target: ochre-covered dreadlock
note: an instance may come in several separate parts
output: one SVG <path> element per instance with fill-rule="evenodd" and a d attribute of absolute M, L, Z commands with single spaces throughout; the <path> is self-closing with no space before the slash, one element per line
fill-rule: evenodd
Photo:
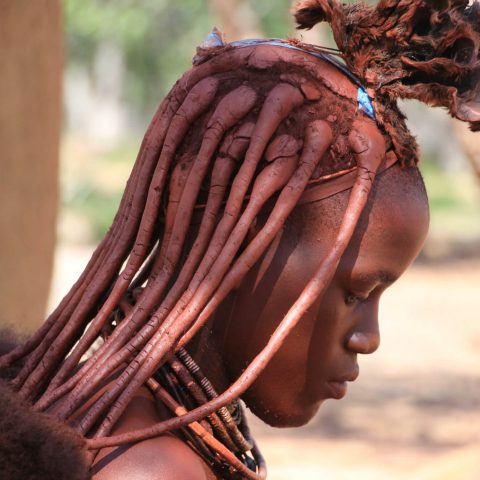
<path fill-rule="evenodd" d="M 446 107 L 452 116 L 469 123 L 472 130 L 480 130 L 480 3 L 476 0 L 380 0 L 376 6 L 370 6 L 365 3 L 343 4 L 336 0 L 303 0 L 298 3 L 295 10 L 295 16 L 300 28 L 311 28 L 320 21 L 328 21 L 331 25 L 335 40 L 349 69 L 359 77 L 371 95 L 376 97 L 380 118 L 392 111 L 396 112 L 395 99 L 400 98 L 415 98 L 429 105 Z M 401 133 L 388 130 L 395 144 L 401 145 Z M 390 118 L 385 118 L 385 128 L 393 124 Z"/>
<path fill-rule="evenodd" d="M 246 430 L 236 431 L 227 408 L 250 387 L 312 303 L 322 297 L 354 232 L 378 169 L 389 157 L 409 166 L 416 163 L 416 146 L 396 108 L 388 109 L 393 97 L 388 89 L 393 84 L 406 96 L 407 88 L 396 79 L 382 84 L 375 102 L 378 124 L 359 107 L 359 94 L 365 91 L 336 66 L 318 55 L 318 49 L 279 41 L 254 44 L 221 45 L 201 51 L 196 66 L 179 80 L 157 111 L 146 134 L 112 226 L 94 254 L 82 275 L 50 317 L 32 338 L 0 359 L 0 366 L 22 365 L 11 386 L 40 413 L 46 411 L 87 437 L 91 450 L 136 441 L 188 426 L 209 447 L 248 479 L 265 477 L 261 459 Z M 257 357 L 225 392 L 218 394 L 196 378 L 198 372 L 183 349 L 263 254 L 313 181 L 318 183 L 348 172 L 355 172 L 348 205 L 332 249 Z M 348 51 L 359 45 L 351 27 L 355 18 L 364 38 L 379 38 L 378 25 L 366 24 L 365 6 L 345 7 L 334 1 L 303 2 L 296 16 L 301 26 L 310 27 L 319 20 L 329 20 L 348 65 L 365 82 L 373 98 L 373 73 L 382 71 L 380 61 L 367 68 Z M 108 434 L 139 388 L 145 383 L 177 416 L 149 428 L 108 438 Z M 198 406 L 188 412 L 175 397 L 175 383 L 188 385 Z M 252 472 L 231 451 L 253 449 L 259 471 Z M 252 240 L 246 237 L 258 214 L 268 208 L 268 219 Z M 390 16 L 408 2 L 382 1 L 377 10 Z M 98 399 L 93 396 L 114 372 L 118 377 Z M 217 436 L 212 436 L 202 427 L 201 420 L 209 416 Z M 387 31 L 404 31 L 395 26 L 407 20 L 399 15 Z M 104 342 L 82 363 L 83 357 L 100 338 Z M 172 384 L 169 392 L 160 379 L 165 378 Z M 201 215 L 200 224 L 191 221 L 194 215 Z"/>
<path fill-rule="evenodd" d="M 188 413 L 165 422 L 139 437 L 154 435 L 195 422 L 231 403 L 251 384 L 308 307 L 320 295 L 334 273 L 364 205 L 376 170 L 385 157 L 384 141 L 373 121 L 360 112 L 344 122 L 340 120 L 340 109 L 356 110 L 355 97 L 346 90 L 341 97 L 325 85 L 325 69 L 337 76 L 355 93 L 357 89 L 334 67 L 303 52 L 269 45 L 238 48 L 225 47 L 214 56 L 185 75 L 176 85 L 156 115 L 148 131 L 112 227 L 78 282 L 34 338 L 2 359 L 3 366 L 23 358 L 24 364 L 13 384 L 23 398 L 33 402 L 37 411 L 50 410 L 55 417 L 68 422 L 75 417 L 74 428 L 82 434 L 95 437 L 90 446 L 94 449 L 113 441 L 105 438 L 135 392 L 198 331 L 226 295 L 241 280 L 275 237 L 312 178 L 357 165 L 358 174 L 347 213 L 333 250 L 259 356 L 228 390 Z M 83 355 L 101 335 L 116 309 L 142 285 L 134 278 L 145 264 L 141 277 L 146 279 L 137 299 L 105 341 L 82 366 L 78 366 Z M 275 202 L 266 224 L 247 246 L 242 245 L 255 217 L 272 198 Z M 106 378 L 120 368 L 121 372 L 113 386 L 79 417 L 77 410 L 91 397 Z M 193 233 L 191 220 L 196 205 L 204 203 L 201 225 Z M 323 119 L 336 109 L 339 121 L 329 123 Z M 346 152 L 341 158 L 326 152 L 330 149 Z M 195 238 L 187 253 L 186 238 Z"/>

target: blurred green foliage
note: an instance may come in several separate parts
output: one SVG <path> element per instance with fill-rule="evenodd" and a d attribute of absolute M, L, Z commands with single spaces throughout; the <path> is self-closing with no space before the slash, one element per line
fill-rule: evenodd
<path fill-rule="evenodd" d="M 157 103 L 188 65 L 194 53 L 194 47 L 205 37 L 212 25 L 211 14 L 204 1 L 192 0 L 184 0 L 177 2 L 162 0 L 64 0 L 65 31 L 69 62 L 92 66 L 98 45 L 103 41 L 115 42 L 123 52 L 127 69 L 125 101 L 148 114 L 152 113 Z"/>
<path fill-rule="evenodd" d="M 467 241 L 480 238 L 480 189 L 476 178 L 470 168 L 463 171 L 450 171 L 441 168 L 437 162 L 426 153 L 423 157 L 420 166 L 427 190 L 431 212 L 430 237 L 444 240 Z"/>
<path fill-rule="evenodd" d="M 106 41 L 116 43 L 123 52 L 127 71 L 125 101 L 134 106 L 140 111 L 150 115 L 158 102 L 182 73 L 188 68 L 195 53 L 195 47 L 200 44 L 215 24 L 217 20 L 209 2 L 205 0 L 63 0 L 66 40 L 69 62 L 92 68 L 97 49 L 100 43 Z M 255 13 L 266 36 L 283 37 L 294 29 L 289 11 L 291 0 L 262 0 L 261 2 L 249 0 L 249 4 Z"/>
<path fill-rule="evenodd" d="M 62 191 L 62 198 L 61 207 L 63 220 L 67 219 L 67 227 L 63 227 L 60 235 L 70 241 L 77 241 L 79 236 L 83 241 L 96 243 L 102 238 L 112 222 L 120 202 L 123 191 L 139 147 L 139 139 L 124 142 L 112 149 L 100 152 L 87 148 L 79 148 L 78 139 L 67 135 L 63 140 L 62 157 L 68 158 L 68 162 L 63 162 L 61 175 Z M 80 219 L 81 233 L 75 226 L 72 230 L 72 224 L 77 225 Z"/>

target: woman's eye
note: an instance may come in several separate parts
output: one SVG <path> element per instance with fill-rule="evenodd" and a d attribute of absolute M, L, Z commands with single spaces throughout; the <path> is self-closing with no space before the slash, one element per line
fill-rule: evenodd
<path fill-rule="evenodd" d="M 362 302 L 368 299 L 368 295 L 367 297 L 361 296 L 356 295 L 350 292 L 347 292 L 345 296 L 345 301 L 346 305 L 353 305 L 356 303 Z"/>
<path fill-rule="evenodd" d="M 351 305 L 355 304 L 358 300 L 358 297 L 351 293 L 347 293 L 345 296 L 345 302 L 347 305 Z"/>

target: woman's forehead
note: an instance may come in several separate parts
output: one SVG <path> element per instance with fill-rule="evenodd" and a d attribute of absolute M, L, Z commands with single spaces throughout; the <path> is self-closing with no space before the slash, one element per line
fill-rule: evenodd
<path fill-rule="evenodd" d="M 429 218 L 427 198 L 421 177 L 417 169 L 412 168 L 404 169 L 396 165 L 377 177 L 368 203 L 357 227 L 353 242 L 375 244 L 374 249 L 389 243 L 395 245 L 398 240 L 406 242 L 415 241 L 418 237 L 422 242 L 428 229 Z M 350 191 L 344 191 L 321 201 L 313 202 L 300 205 L 296 208 L 286 228 L 295 231 L 296 236 L 301 236 L 305 241 L 320 242 L 326 249 L 333 241 L 342 221 L 349 199 Z"/>
<path fill-rule="evenodd" d="M 358 176 L 358 168 L 354 167 L 324 176 L 310 181 L 305 191 L 299 200 L 298 205 L 309 203 L 323 200 L 342 192 L 351 190 Z M 386 155 L 383 162 L 378 169 L 377 176 L 398 164 L 398 159 L 393 151 L 389 151 Z"/>

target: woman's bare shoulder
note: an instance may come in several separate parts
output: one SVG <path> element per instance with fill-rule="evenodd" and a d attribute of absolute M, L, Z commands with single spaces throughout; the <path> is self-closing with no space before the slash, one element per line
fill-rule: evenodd
<path fill-rule="evenodd" d="M 93 467 L 93 480 L 210 480 L 215 478 L 198 456 L 180 440 L 172 436 L 164 436 L 144 441 L 128 447 L 120 447 L 112 449 L 106 449 L 100 453 Z"/>
<path fill-rule="evenodd" d="M 204 462 L 182 441 L 172 435 L 167 434 L 159 437 L 146 440 L 133 445 L 102 449 L 97 456 L 93 465 L 93 480 L 212 480 L 216 478 Z M 121 433 L 132 430 L 146 427 L 161 420 L 152 397 L 146 388 L 136 395 L 120 419 L 113 433 Z"/>

